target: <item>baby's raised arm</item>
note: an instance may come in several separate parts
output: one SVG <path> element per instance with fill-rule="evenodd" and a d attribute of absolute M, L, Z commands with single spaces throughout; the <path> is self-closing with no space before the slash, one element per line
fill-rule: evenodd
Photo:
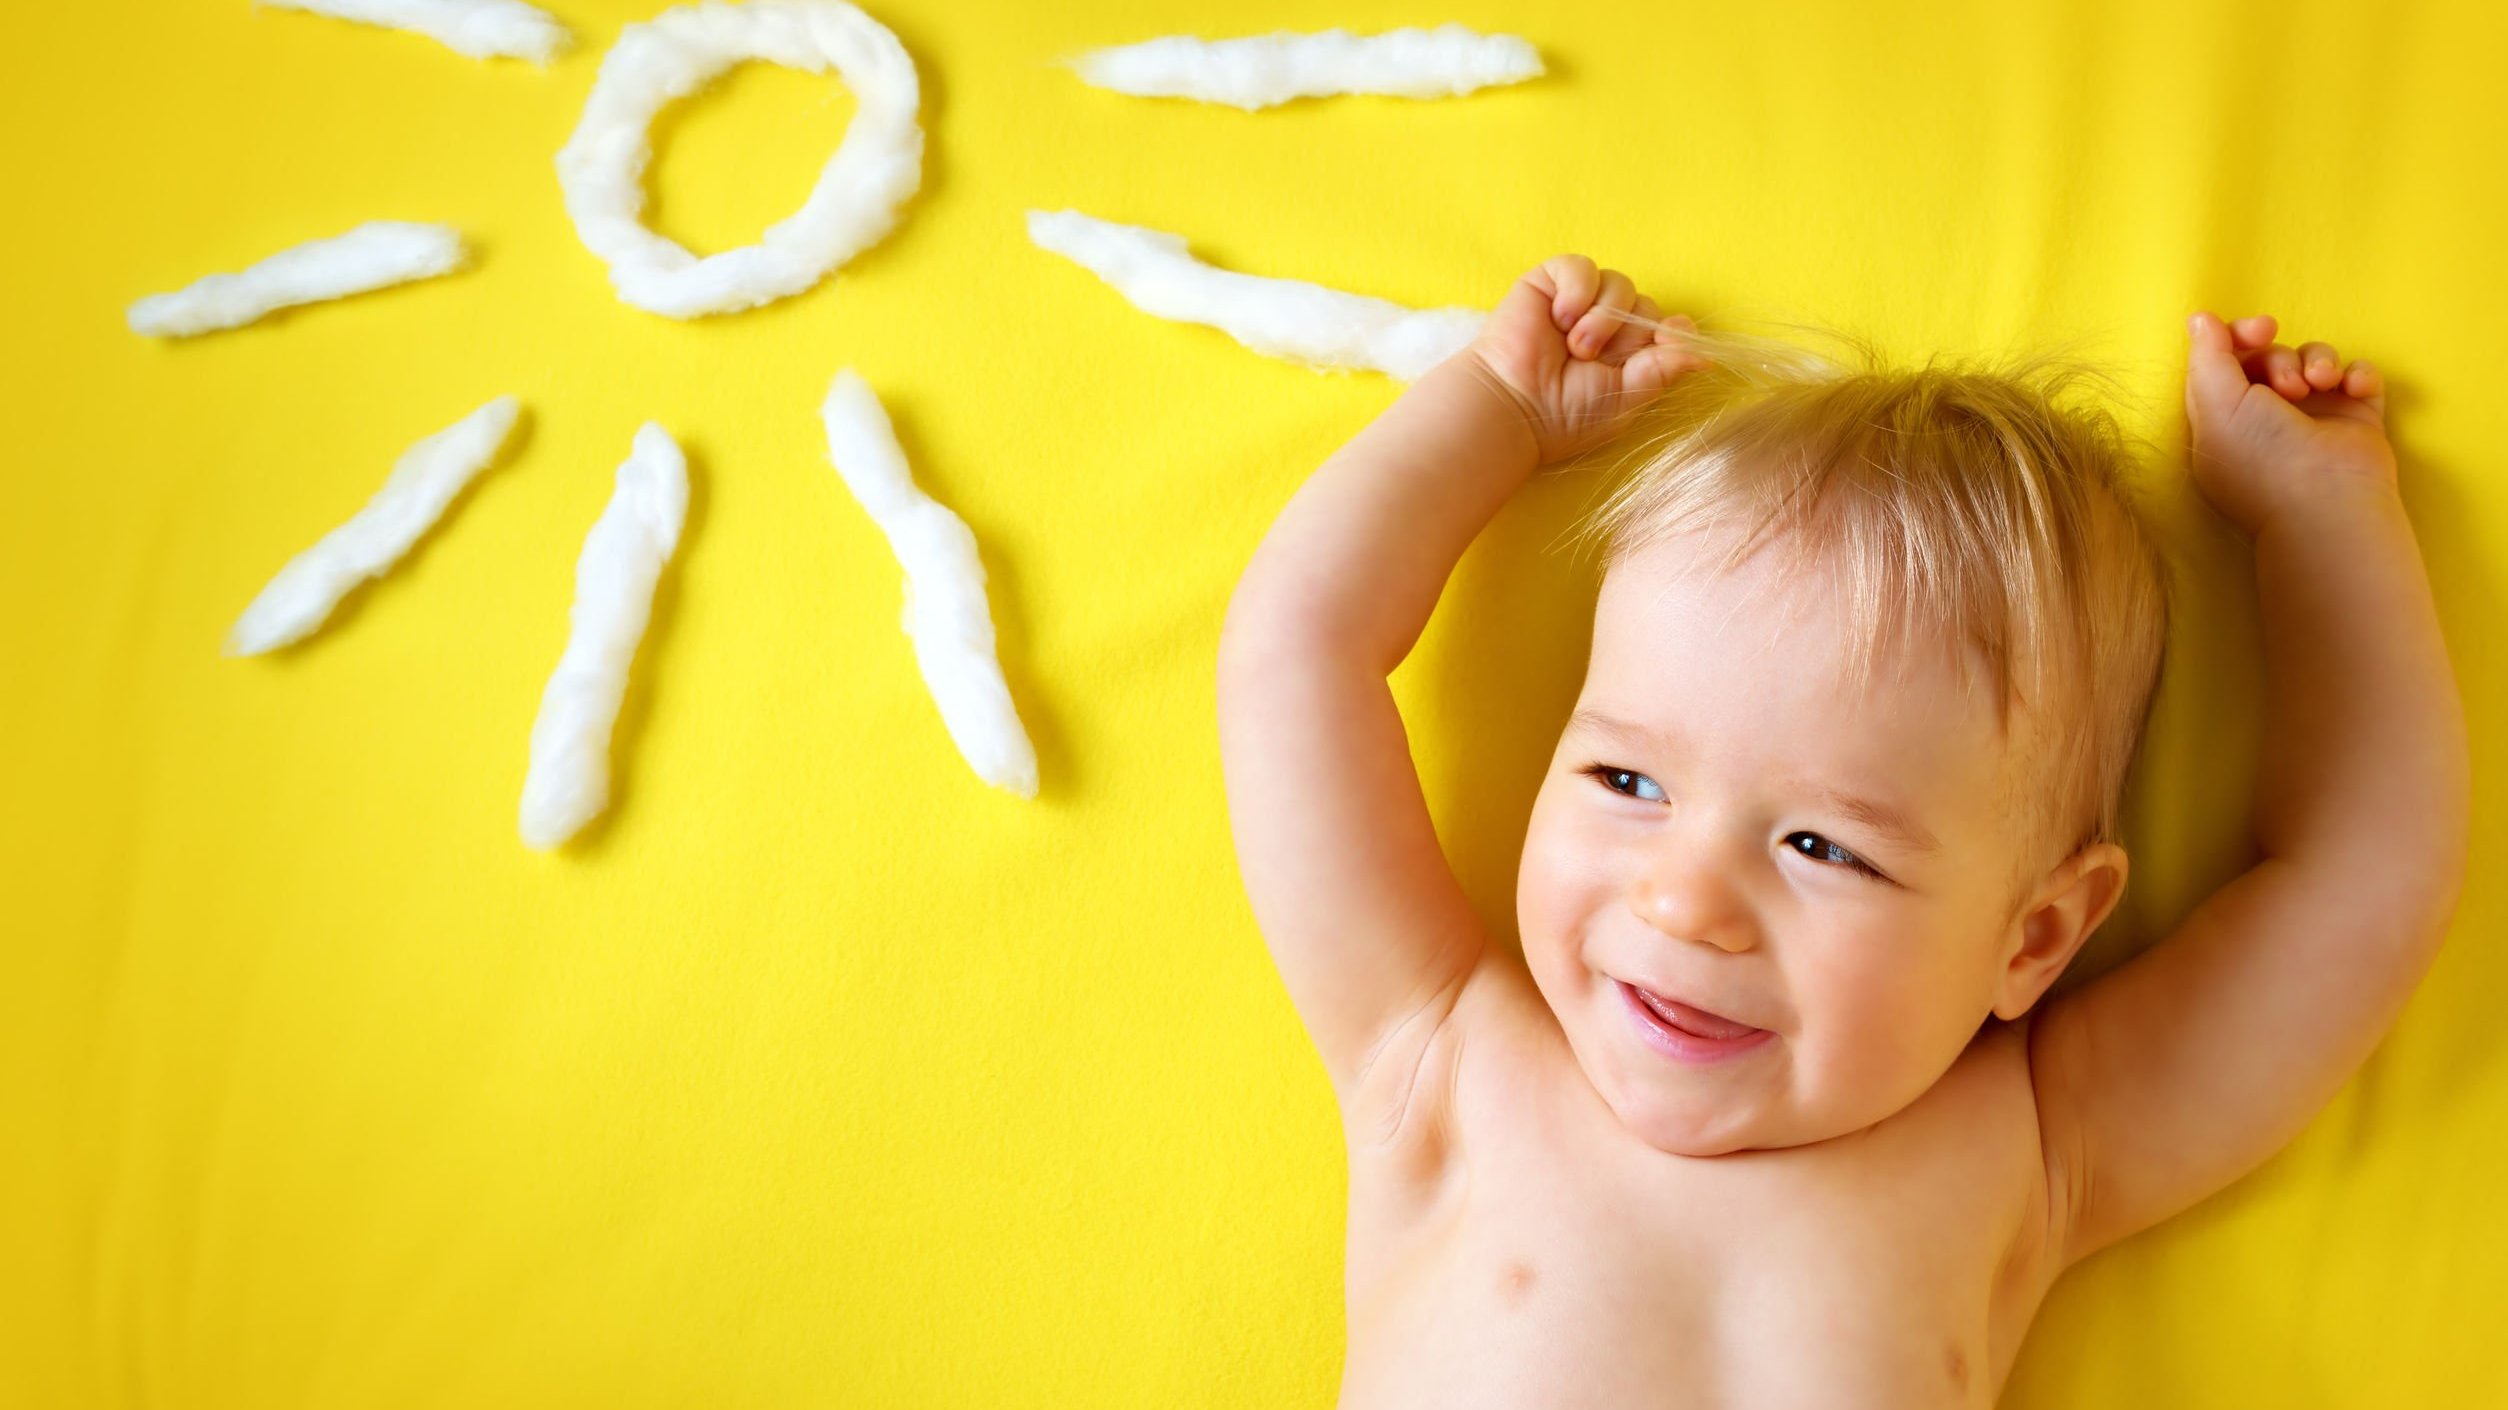
<path fill-rule="evenodd" d="M 2471 775 L 2464 717 L 2415 537 L 2398 495 L 2379 372 L 2365 361 L 2344 365 L 2329 345 L 2278 346 L 2269 316 L 2228 324 L 2202 313 L 2194 318 L 2187 391 L 2195 481 L 2210 501 L 2253 538 L 2269 692 L 2253 830 L 2264 859 L 2208 899 L 2161 945 L 2035 1015 L 2030 1052 L 2056 1210 L 2066 1229 L 2065 1264 L 2187 1207 L 2250 1171 L 2297 1135 L 2366 1059 L 2434 960 L 2457 902 L 2466 863 Z"/>
<path fill-rule="evenodd" d="M 1539 466 L 1597 445 L 1690 363 L 1669 335 L 1612 319 L 1609 309 L 1659 316 L 1622 275 L 1577 256 L 1558 256 L 1517 282 L 1472 346 L 1429 372 L 1315 472 L 1290 501 L 1248 564 L 1229 605 L 1219 652 L 1216 708 L 1231 823 L 1244 885 L 1276 965 L 1346 1108 L 1378 1046 L 1403 1022 L 1450 1002 L 1485 951 L 1486 939 L 1440 851 L 1386 677 L 1412 649 L 1462 551 Z"/>

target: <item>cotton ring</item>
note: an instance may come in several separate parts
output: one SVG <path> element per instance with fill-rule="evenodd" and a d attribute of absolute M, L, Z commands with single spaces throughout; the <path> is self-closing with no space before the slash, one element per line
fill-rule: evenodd
<path fill-rule="evenodd" d="M 605 262 L 623 301 L 677 319 L 746 309 L 806 290 L 893 228 L 899 207 L 920 185 L 923 136 L 917 121 L 919 86 L 912 60 L 891 30 L 842 0 L 759 0 L 737 5 L 708 0 L 625 26 L 602 63 L 577 128 L 556 159 L 565 205 L 583 243 Z M 650 158 L 649 125 L 662 108 L 746 59 L 812 72 L 835 71 L 854 93 L 858 107 L 844 138 L 800 210 L 766 230 L 759 242 L 701 258 L 642 224 L 642 174 Z"/>

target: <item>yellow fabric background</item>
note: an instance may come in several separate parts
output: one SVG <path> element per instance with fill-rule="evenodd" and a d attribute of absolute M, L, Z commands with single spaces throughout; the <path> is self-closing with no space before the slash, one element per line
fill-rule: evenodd
<path fill-rule="evenodd" d="M 1183 233 L 1214 262 L 1422 303 L 1487 302 L 1543 255 L 1587 250 L 1680 310 L 1845 323 L 1914 358 L 2081 336 L 2134 387 L 2186 569 L 2174 661 L 2136 795 L 2134 892 L 2092 962 L 2141 944 L 2239 865 L 2261 698 L 2245 550 L 2185 490 L 2178 377 L 2187 311 L 2267 312 L 2389 369 L 2405 483 L 2474 720 L 2482 834 L 2456 939 L 2374 1064 L 2297 1144 L 2229 1192 L 2068 1275 L 2029 1335 L 2007 1405 L 2472 1406 L 2503 1385 L 2508 1077 L 2501 1054 L 2496 738 L 2507 423 L 2498 386 L 2508 30 L 2493 4 L 1492 5 L 878 4 L 920 64 L 930 142 L 924 190 L 891 237 L 813 292 L 743 316 L 681 324 L 623 306 L 565 221 L 551 165 L 616 27 L 658 5 L 553 0 L 584 42 L 555 68 L 473 63 L 422 39 L 225 1 L 10 7 L 0 107 L 9 446 L 1 482 L 0 1402 L 24 1406 L 1327 1405 L 1341 1356 L 1342 1164 L 1330 1096 L 1236 888 L 1211 725 L 1213 645 L 1233 577 L 1301 476 L 1396 394 L 1382 377 L 1322 377 L 1145 315 L 1023 237 L 1023 209 L 1064 206 Z M 1539 482 L 1475 545 L 1399 684 L 1440 826 L 1480 908 L 1508 928 L 1515 841 L 1582 661 L 1587 569 L 1546 548 L 1599 483 L 1590 471 Z M 529 854 L 514 833 L 528 726 L 563 635 L 575 557 L 636 424 L 650 417 L 690 448 L 695 503 L 634 678 L 609 825 L 565 855 Z M 898 569 L 826 463 L 816 404 L 847 363 L 886 397 L 920 476 L 980 537 L 1009 678 L 1043 760 L 1036 803 L 984 789 L 950 748 L 898 629 Z M 1534 39 L 1552 75 L 1454 103 L 1341 98 L 1257 114 L 1098 93 L 1048 61 L 1105 42 L 1453 19 Z M 279 565 L 366 500 L 406 444 L 503 391 L 527 403 L 527 438 L 402 566 L 280 659 L 221 660 L 222 631 Z M 660 228 L 709 251 L 743 242 L 798 203 L 852 105 L 824 80 L 751 66 L 665 120 L 653 179 Z M 125 331 L 131 300 L 376 217 L 452 222 L 482 251 L 473 271 L 174 345 Z"/>

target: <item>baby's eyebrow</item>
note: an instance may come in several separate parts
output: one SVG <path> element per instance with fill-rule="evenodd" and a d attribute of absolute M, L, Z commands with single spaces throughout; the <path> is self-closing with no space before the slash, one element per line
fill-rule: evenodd
<path fill-rule="evenodd" d="M 1926 853 L 1936 853 L 1941 849 L 1935 837 L 1910 815 L 1889 805 L 1833 789 L 1823 788 L 1815 790 L 1820 800 L 1850 819 L 1892 838 L 1911 850 Z"/>
<path fill-rule="evenodd" d="M 1883 835 L 1916 852 L 1931 854 L 1940 852 L 1939 840 L 1907 811 L 1889 804 L 1824 785 L 1810 784 L 1805 789 L 1823 805 L 1833 809 L 1850 820 Z M 1622 720 L 1586 708 L 1573 712 L 1569 726 L 1604 734 L 1636 747 L 1667 748 L 1675 742 L 1666 731 Z"/>
<path fill-rule="evenodd" d="M 1580 728 L 1609 735 L 1626 743 L 1641 747 L 1664 747 L 1674 742 L 1668 734 L 1646 726 L 1636 724 L 1588 709 L 1577 709 L 1571 716 L 1569 724 L 1571 730 Z"/>

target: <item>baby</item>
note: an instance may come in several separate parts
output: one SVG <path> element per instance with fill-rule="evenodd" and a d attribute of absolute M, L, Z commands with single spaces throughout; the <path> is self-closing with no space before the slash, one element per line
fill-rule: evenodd
<path fill-rule="evenodd" d="M 2380 371 L 2326 346 L 2274 343 L 2275 319 L 2193 317 L 2186 388 L 2195 485 L 2253 543 L 2270 699 L 2253 824 L 2260 858 L 2148 953 L 2061 996 L 2046 993 L 2119 899 L 2129 871 L 2117 813 L 2168 635 L 2164 562 L 2127 488 L 2132 464 L 2112 420 L 2057 405 L 2046 378 L 1969 370 L 1851 371 L 1661 314 L 1621 273 L 1561 255 L 1516 282 L 1473 345 L 1426 374 L 1303 485 L 1253 557 L 1229 606 L 1218 663 L 1218 719 L 1235 846 L 1256 917 L 1339 1100 L 1349 1161 L 1344 1406 L 1986 1407 L 1995 1402 L 2035 1309 L 2067 1266 L 2220 1190 L 2292 1139 L 2366 1058 L 2434 959 L 2463 884 L 2471 785 L 2464 719 L 2387 438 Z M 1521 957 L 1484 930 L 1442 857 L 1385 677 L 1409 652 L 1464 547 L 1537 468 L 1611 443 L 1649 403 L 1681 414 L 1593 521 L 1607 545 L 1587 675 L 1533 808 L 1516 891 Z"/>

